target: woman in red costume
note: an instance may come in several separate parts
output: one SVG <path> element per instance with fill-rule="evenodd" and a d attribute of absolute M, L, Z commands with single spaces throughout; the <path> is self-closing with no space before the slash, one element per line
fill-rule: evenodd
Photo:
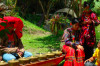
<path fill-rule="evenodd" d="M 79 37 L 80 39 L 79 33 L 80 35 L 80 30 L 78 30 L 79 26 L 79 22 L 77 18 L 74 18 L 72 21 L 72 28 L 68 28 L 64 30 L 64 32 L 63 37 L 62 35 L 64 42 L 65 40 L 65 45 L 63 45 L 62 51 L 66 54 L 65 58 L 65 62 L 63 66 L 84 66 L 84 56 L 85 58 L 84 50 L 83 45 L 82 47 Z"/>
<path fill-rule="evenodd" d="M 99 25 L 100 22 L 97 18 L 96 14 L 92 12 L 89 8 L 90 8 L 89 4 L 86 2 L 84 2 L 84 10 L 81 17 L 82 23 L 82 28 L 81 26 L 82 31 L 81 32 L 81 41 L 84 47 L 85 55 L 85 59 L 87 59 L 91 57 L 93 53 L 93 48 L 95 44 L 96 40 L 95 31 L 95 26 Z"/>
<path fill-rule="evenodd" d="M 16 17 L 6 16 L 8 17 L 2 17 L 4 18 L 0 21 L 6 23 L 6 27 L 5 25 L 4 28 L 9 30 L 9 33 L 6 33 L 7 37 L 6 39 L 6 37 L 0 38 L 1 39 L 0 44 L 0 52 L 2 52 L 2 57 L 4 61 L 8 62 L 10 60 L 14 59 L 18 59 L 20 57 L 28 57 L 32 56 L 32 53 L 28 52 L 24 50 L 24 47 L 22 43 L 20 38 L 22 37 L 22 34 L 23 22 L 21 21 L 22 20 Z M 0 29 L 1 31 L 1 27 Z"/>

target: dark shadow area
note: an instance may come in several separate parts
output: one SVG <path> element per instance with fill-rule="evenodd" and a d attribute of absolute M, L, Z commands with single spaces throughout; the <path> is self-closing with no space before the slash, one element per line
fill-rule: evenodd
<path fill-rule="evenodd" d="M 44 24 L 44 18 L 43 14 L 26 14 L 24 17 L 20 14 L 19 16 L 32 23 L 43 29 L 47 31 L 50 31 L 46 29 L 44 29 L 45 22 Z"/>
<path fill-rule="evenodd" d="M 49 25 L 46 25 L 46 22 L 44 21 L 44 15 L 43 14 L 26 14 L 24 17 L 22 14 L 19 14 L 20 17 L 24 18 L 26 20 L 38 26 L 39 27 L 47 31 L 50 31 L 50 28 Z M 72 16 L 68 14 L 68 15 L 64 13 L 63 14 L 66 17 L 66 15 L 67 15 L 68 18 L 71 21 L 72 20 Z M 49 16 L 49 19 L 52 18 L 52 16 L 54 16 L 54 14 L 53 14 Z M 64 24 L 64 25 L 60 25 L 63 26 L 62 28 L 65 29 L 65 28 L 63 28 L 65 24 L 66 25 L 66 24 L 63 23 L 61 23 Z M 69 26 L 69 23 L 67 24 L 67 26 Z M 45 28 L 45 25 L 47 28 Z M 66 27 L 66 26 L 65 26 Z"/>

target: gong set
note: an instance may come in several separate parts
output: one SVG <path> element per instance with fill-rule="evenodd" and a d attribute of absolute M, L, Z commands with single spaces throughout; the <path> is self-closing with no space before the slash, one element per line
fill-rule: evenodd
<path fill-rule="evenodd" d="M 50 59 L 60 58 L 58 57 L 62 56 L 62 52 L 57 50 L 58 51 L 47 52 L 49 53 L 41 54 L 41 53 L 35 56 L 27 57 L 28 58 L 23 57 L 18 59 L 17 60 L 13 59 L 7 62 L 2 61 L 0 62 L 0 66 L 27 66 L 27 64 L 30 64 L 37 62 L 41 62 L 46 61 Z M 32 65 L 30 65 L 30 66 L 31 66 Z"/>

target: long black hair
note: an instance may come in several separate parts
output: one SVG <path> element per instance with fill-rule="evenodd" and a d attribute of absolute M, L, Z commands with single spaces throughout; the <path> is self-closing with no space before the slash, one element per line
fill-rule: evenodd
<path fill-rule="evenodd" d="M 85 1 L 84 4 L 84 8 L 88 6 L 90 7 L 90 4 L 89 3 Z"/>

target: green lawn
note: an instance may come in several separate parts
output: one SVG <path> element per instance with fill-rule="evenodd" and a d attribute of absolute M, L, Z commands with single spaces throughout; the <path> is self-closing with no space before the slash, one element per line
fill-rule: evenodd
<path fill-rule="evenodd" d="M 97 44 L 100 39 L 100 25 L 99 25 L 95 27 L 96 37 L 96 42 Z"/>
<path fill-rule="evenodd" d="M 37 53 L 45 53 L 49 52 L 53 50 L 59 50 L 59 46 L 61 38 L 60 39 L 61 35 L 61 34 L 56 36 L 55 37 L 52 33 L 41 28 L 32 23 L 32 22 L 25 20 L 22 18 L 18 16 L 17 17 L 22 19 L 20 20 L 22 20 L 24 24 L 23 33 L 23 37 L 21 39 L 25 49 L 26 50 L 30 52 L 32 52 L 33 56 L 34 55 Z"/>
<path fill-rule="evenodd" d="M 100 25 L 95 28 L 96 34 L 96 38 L 100 38 Z"/>
<path fill-rule="evenodd" d="M 59 46 L 61 38 L 63 31 L 60 31 L 58 35 L 56 36 L 52 34 L 52 33 L 41 28 L 37 26 L 31 22 L 27 20 L 25 20 L 19 16 L 16 16 L 22 19 L 20 20 L 22 20 L 24 24 L 23 33 L 23 37 L 21 39 L 25 49 L 26 50 L 30 52 L 34 55 L 36 55 L 36 53 L 45 53 L 49 52 L 53 50 L 59 50 Z M 100 25 L 95 28 L 96 32 L 96 38 L 99 39 L 100 37 Z M 63 61 L 57 66 L 62 66 L 64 62 L 64 59 Z"/>

